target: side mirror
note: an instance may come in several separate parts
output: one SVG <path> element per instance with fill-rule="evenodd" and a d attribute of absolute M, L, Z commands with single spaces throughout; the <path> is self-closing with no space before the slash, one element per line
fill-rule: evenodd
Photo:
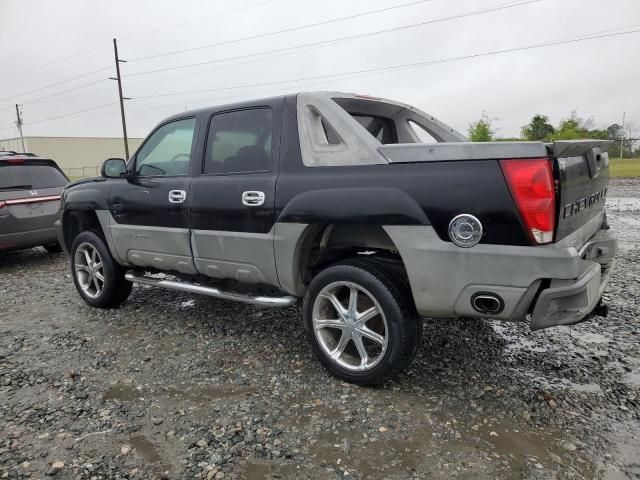
<path fill-rule="evenodd" d="M 121 178 L 127 174 L 127 168 L 124 159 L 120 158 L 108 158 L 103 164 L 101 170 L 101 176 L 108 178 Z"/>

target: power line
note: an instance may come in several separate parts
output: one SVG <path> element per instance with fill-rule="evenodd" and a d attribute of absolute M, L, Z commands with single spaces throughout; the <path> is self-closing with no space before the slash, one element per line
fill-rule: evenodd
<path fill-rule="evenodd" d="M 254 57 L 274 53 L 287 52 L 304 48 L 320 46 L 347 41 L 414 28 L 427 25 L 464 18 L 481 14 L 489 13 L 534 3 L 537 3 L 543 0 L 528 0 L 520 2 L 502 5 L 495 7 L 467 12 L 460 14 L 424 21 L 396 27 L 370 32 L 303 44 L 248 54 L 182 65 L 149 70 L 122 75 L 126 77 L 137 76 L 160 72 L 180 69 L 233 60 Z"/>
<path fill-rule="evenodd" d="M 233 39 L 184 49 L 175 50 L 147 56 L 132 58 L 131 61 L 139 61 L 198 50 L 254 39 L 262 38 L 300 30 L 333 23 L 360 17 L 384 12 L 428 2 L 433 0 L 415 0 L 410 2 L 381 9 L 368 11 L 343 17 L 336 18 L 319 22 L 283 29 L 276 31 Z"/>
<path fill-rule="evenodd" d="M 187 103 L 195 104 L 200 103 L 204 103 L 222 98 L 229 99 L 228 95 L 216 95 L 218 96 L 202 99 L 192 100 L 188 102 L 183 102 L 167 104 L 156 105 L 138 108 L 134 108 L 128 109 L 128 112 L 133 112 L 144 111 L 162 108 L 175 107 L 186 107 Z M 284 91 L 282 86 L 275 89 L 267 89 L 251 92 L 251 96 L 266 94 L 273 94 Z M 117 110 L 113 112 L 104 112 L 84 115 L 80 115 L 77 117 L 88 117 L 110 115 L 114 115 L 118 113 Z M 306 87 L 316 85 L 327 85 L 326 81 L 316 81 L 310 82 L 301 83 L 300 86 Z M 240 95 L 232 98 L 236 98 L 243 95 L 241 93 Z M 329 83 L 333 81 L 330 79 Z M 355 75 L 353 78 L 357 78 Z"/>
<path fill-rule="evenodd" d="M 640 32 L 640 28 L 626 31 L 600 35 L 586 34 L 579 38 L 572 37 L 568 39 L 547 42 L 525 46 L 467 55 L 385 67 L 324 75 L 271 82 L 258 83 L 188 92 L 177 92 L 165 94 L 137 97 L 143 99 L 177 95 L 207 93 L 205 92 L 229 90 L 239 88 L 249 88 L 257 86 L 276 85 L 295 82 L 303 82 L 309 80 L 319 80 L 334 77 L 345 77 L 350 75 L 354 78 L 390 71 L 425 66 L 432 64 L 468 59 L 513 52 L 573 43 L 590 40 L 631 34 Z M 66 114 L 30 122 L 30 124 L 38 123 L 60 118 L 70 117 L 81 113 L 116 104 L 116 102 L 97 106 Z M 135 111 L 172 106 L 173 105 L 163 105 L 131 110 Z M 13 127 L 5 127 L 9 129 Z"/>
<path fill-rule="evenodd" d="M 109 66 L 79 75 L 65 79 L 66 80 L 56 82 L 45 86 L 24 92 L 0 99 L 0 102 L 12 99 L 40 91 L 50 88 L 54 86 L 60 85 L 76 79 L 82 78 L 113 68 Z"/>
<path fill-rule="evenodd" d="M 102 43 L 91 48 L 62 57 L 36 66 L 32 68 L 28 69 L 16 74 L 4 78 L 7 79 L 11 79 L 26 75 L 26 74 L 41 70 L 49 66 L 62 61 L 89 53 L 104 47 L 109 43 Z"/>
<path fill-rule="evenodd" d="M 640 32 L 640 29 L 607 34 L 595 35 L 536 44 L 524 46 L 466 55 L 404 64 L 345 72 L 320 75 L 316 76 L 285 80 L 256 83 L 185 92 L 177 92 L 135 97 L 139 99 L 152 98 L 219 91 L 229 90 L 259 86 L 283 84 L 305 80 L 329 78 L 348 75 L 361 74 L 365 74 L 363 76 L 396 70 L 417 68 L 429 65 L 476 58 L 506 53 L 522 51 L 552 46 L 575 43 L 590 40 L 631 34 Z"/>
<path fill-rule="evenodd" d="M 62 94 L 74 91 L 103 82 L 108 80 L 106 77 L 101 79 L 97 80 L 68 89 L 64 90 L 44 96 L 31 100 L 22 102 L 23 105 L 28 104 L 33 104 L 40 103 L 43 101 Z M 75 97 L 65 97 L 62 99 L 73 98 Z"/>
<path fill-rule="evenodd" d="M 87 96 L 92 96 L 103 93 L 113 93 L 113 89 L 105 89 L 95 90 L 76 95 L 65 96 L 58 99 L 58 95 L 89 86 L 90 85 L 84 85 L 84 86 L 76 88 L 61 92 L 44 97 L 40 97 L 36 99 L 28 101 L 22 102 L 22 105 L 31 105 L 43 103 L 47 103 L 53 101 L 64 101 L 72 99 L 79 98 Z M 95 82 L 95 84 L 103 82 L 109 80 L 106 78 Z"/>
<path fill-rule="evenodd" d="M 185 22 L 164 27 L 157 29 L 131 35 L 123 38 L 124 39 L 132 39 L 151 34 L 156 33 L 202 21 L 221 16 L 245 10 L 275 1 L 276 0 L 267 0 L 261 2 L 207 16 L 201 17 Z M 88 49 L 84 50 L 62 57 L 52 60 L 48 62 L 23 71 L 19 73 L 3 77 L 6 79 L 10 79 L 20 77 L 32 72 L 41 70 L 49 66 L 71 58 L 87 54 L 105 47 L 112 44 L 109 42 L 104 42 Z"/>
<path fill-rule="evenodd" d="M 276 0 L 266 0 L 260 2 L 229 10 L 206 16 L 197 18 L 183 23 L 173 25 L 128 36 L 122 38 L 123 40 L 127 40 L 172 29 L 204 21 L 226 15 L 250 9 L 270 3 L 272 3 Z"/>
<path fill-rule="evenodd" d="M 481 14 L 493 12 L 538 2 L 542 0 L 527 0 L 519 3 L 502 5 L 486 9 L 472 11 L 450 16 L 387 29 L 344 37 L 323 41 L 304 44 L 295 46 L 243 55 L 179 66 L 151 70 L 122 75 L 123 77 L 128 76 L 135 76 L 202 65 L 227 61 L 237 59 L 249 58 L 272 53 L 289 52 L 286 54 L 295 53 L 301 49 L 354 40 L 376 35 L 394 32 L 416 27 L 458 19 Z M 23 104 L 34 104 L 57 96 L 61 94 L 66 93 L 90 86 L 105 80 L 103 79 L 95 81 L 48 95 L 23 102 Z M 130 85 L 132 87 L 151 84 L 160 81 L 169 80 L 165 78 L 161 80 L 156 80 Z M 194 73 L 196 74 L 206 73 L 219 70 L 220 68 L 215 69 Z M 182 75 L 174 76 L 169 79 L 195 75 L 193 74 Z M 239 64 L 229 65 L 233 67 L 253 62 L 244 62 Z M 225 13 L 229 13 L 240 10 L 236 9 Z M 106 89 L 96 93 L 106 92 Z M 77 98 L 75 97 L 64 97 L 67 98 Z M 259 58 L 257 61 L 264 60 Z M 259 5 L 266 2 L 254 5 Z"/>
<path fill-rule="evenodd" d="M 119 102 L 110 102 L 110 103 L 99 105 L 69 113 L 55 116 L 42 119 L 26 123 L 26 125 L 32 125 L 48 121 L 57 119 L 64 118 L 76 115 L 76 114 L 98 109 L 117 104 Z"/>

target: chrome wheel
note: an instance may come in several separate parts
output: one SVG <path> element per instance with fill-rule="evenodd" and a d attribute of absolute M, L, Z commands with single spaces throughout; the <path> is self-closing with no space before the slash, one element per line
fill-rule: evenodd
<path fill-rule="evenodd" d="M 86 242 L 79 245 L 75 252 L 74 261 L 74 270 L 78 283 L 85 294 L 92 299 L 100 296 L 104 288 L 104 272 L 102 259 L 97 249 L 89 243 Z"/>
<path fill-rule="evenodd" d="M 335 362 L 342 367 L 354 371 L 363 371 L 371 369 L 382 360 L 388 345 L 388 331 L 386 318 L 376 299 L 366 289 L 352 282 L 341 281 L 326 285 L 315 298 L 312 313 L 312 323 L 315 336 L 324 352 Z"/>

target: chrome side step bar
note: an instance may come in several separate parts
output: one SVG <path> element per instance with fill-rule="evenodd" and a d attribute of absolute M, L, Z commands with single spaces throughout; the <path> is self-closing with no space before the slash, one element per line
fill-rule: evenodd
<path fill-rule="evenodd" d="M 227 300 L 236 301 L 260 306 L 271 307 L 281 307 L 294 305 L 298 300 L 296 297 L 288 295 L 280 296 L 254 296 L 231 292 L 224 292 L 217 288 L 183 281 L 165 280 L 154 279 L 149 277 L 136 274 L 132 271 L 128 271 L 125 275 L 126 280 L 140 284 L 186 292 L 206 295 Z"/>

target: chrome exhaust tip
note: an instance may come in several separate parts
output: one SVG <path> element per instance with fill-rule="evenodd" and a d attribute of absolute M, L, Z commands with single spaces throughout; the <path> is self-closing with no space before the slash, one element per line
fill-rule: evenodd
<path fill-rule="evenodd" d="M 504 301 L 499 295 L 489 292 L 478 292 L 471 297 L 471 307 L 478 312 L 484 314 L 497 314 L 503 311 L 504 307 Z"/>

